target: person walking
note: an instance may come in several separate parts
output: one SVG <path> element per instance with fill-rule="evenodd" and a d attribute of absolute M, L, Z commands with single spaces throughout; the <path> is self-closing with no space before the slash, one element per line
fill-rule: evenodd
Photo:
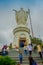
<path fill-rule="evenodd" d="M 27 46 L 24 46 L 24 51 L 26 56 L 28 53 Z"/>
<path fill-rule="evenodd" d="M 37 45 L 38 52 L 40 56 L 41 60 L 42 58 L 42 48 L 40 44 Z"/>
<path fill-rule="evenodd" d="M 33 49 L 33 45 L 32 44 L 28 44 L 27 49 L 29 52 L 29 56 L 33 55 L 32 54 Z"/>
<path fill-rule="evenodd" d="M 19 55 L 20 64 L 22 64 L 23 56 L 21 51 L 20 50 Z"/>
<path fill-rule="evenodd" d="M 29 57 L 29 65 L 38 65 L 35 60 L 31 57 Z"/>

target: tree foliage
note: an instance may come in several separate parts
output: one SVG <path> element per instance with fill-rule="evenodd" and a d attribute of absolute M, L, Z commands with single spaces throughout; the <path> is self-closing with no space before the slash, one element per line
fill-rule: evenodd
<path fill-rule="evenodd" d="M 31 42 L 34 44 L 41 44 L 42 42 L 43 41 L 39 38 L 33 37 L 30 36 Z"/>

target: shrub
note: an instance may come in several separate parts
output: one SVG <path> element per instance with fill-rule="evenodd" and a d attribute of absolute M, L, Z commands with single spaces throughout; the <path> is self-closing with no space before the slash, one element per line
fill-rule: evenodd
<path fill-rule="evenodd" d="M 0 65 L 16 65 L 16 61 L 11 59 L 10 57 L 6 56 L 2 57 L 4 56 L 0 56 Z"/>
<path fill-rule="evenodd" d="M 37 46 L 34 46 L 34 50 L 37 50 Z"/>
<path fill-rule="evenodd" d="M 41 45 L 43 49 L 43 44 L 41 44 Z"/>
<path fill-rule="evenodd" d="M 3 65 L 4 58 L 1 56 L 0 57 L 0 65 Z"/>
<path fill-rule="evenodd" d="M 11 65 L 16 65 L 16 61 L 14 60 L 12 60 L 11 63 Z"/>
<path fill-rule="evenodd" d="M 2 64 L 7 65 L 11 65 L 11 61 L 12 61 L 10 57 L 6 56 L 4 58 L 4 63 Z"/>

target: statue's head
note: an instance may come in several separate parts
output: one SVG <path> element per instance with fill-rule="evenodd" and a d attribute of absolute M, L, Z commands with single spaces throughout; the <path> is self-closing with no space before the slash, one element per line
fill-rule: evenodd
<path fill-rule="evenodd" d="M 23 8 L 20 9 L 23 10 Z"/>

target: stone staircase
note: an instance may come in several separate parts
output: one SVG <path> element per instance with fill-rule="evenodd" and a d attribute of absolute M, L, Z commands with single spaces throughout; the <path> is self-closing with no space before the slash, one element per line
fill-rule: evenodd
<path fill-rule="evenodd" d="M 14 50 L 13 48 L 13 50 L 9 50 L 9 56 L 13 59 L 17 61 L 17 63 L 20 62 L 19 59 L 19 52 Z M 43 59 L 40 58 L 38 53 L 36 52 L 37 53 L 33 52 L 32 55 L 33 59 L 39 64 L 41 64 L 42 62 L 42 65 L 43 65 L 43 60 Z M 29 55 L 30 54 L 26 55 L 25 54 L 23 51 L 23 64 L 27 64 L 25 65 L 29 64 L 29 58 L 28 60 Z"/>
<path fill-rule="evenodd" d="M 33 57 L 34 60 L 38 63 L 43 63 L 43 59 L 41 59 L 38 57 Z M 23 64 L 29 64 L 29 62 L 28 57 L 23 57 Z M 19 62 L 19 58 L 17 57 L 10 57 L 13 59 L 17 61 L 17 64 Z"/>

